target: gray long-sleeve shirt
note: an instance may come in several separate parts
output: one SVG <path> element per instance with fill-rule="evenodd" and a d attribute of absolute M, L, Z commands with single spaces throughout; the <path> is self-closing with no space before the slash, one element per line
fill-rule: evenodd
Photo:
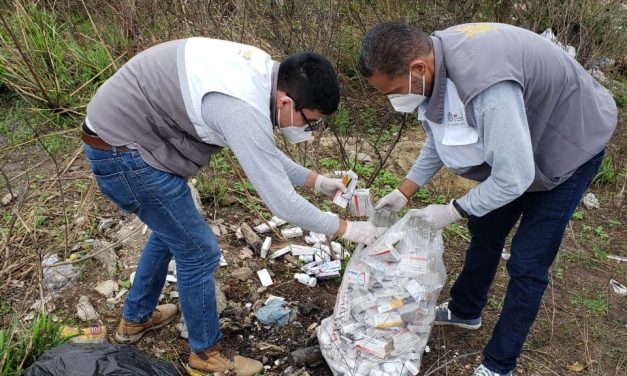
<path fill-rule="evenodd" d="M 294 162 L 278 149 L 275 143 L 272 124 L 268 118 L 243 101 L 227 95 L 215 92 L 206 94 L 202 101 L 202 118 L 212 128 L 210 134 L 218 139 L 205 142 L 225 145 L 231 149 L 248 178 L 264 202 L 273 214 L 292 224 L 318 233 L 329 234 L 336 234 L 339 224 L 338 217 L 324 213 L 301 196 L 295 191 L 293 185 L 303 186 L 306 178 L 310 170 Z"/>
<path fill-rule="evenodd" d="M 488 88 L 471 101 L 472 113 L 476 123 L 480 141 L 483 146 L 485 162 L 491 166 L 491 173 L 487 178 L 457 201 L 461 207 L 471 215 L 482 216 L 493 210 L 508 204 L 525 192 L 534 180 L 535 166 L 529 130 L 526 117 L 522 89 L 518 84 L 512 81 L 503 81 Z M 440 125 L 422 121 L 427 137 L 418 158 L 405 178 L 423 187 L 432 178 L 443 165 L 437 152 L 433 135 L 430 127 Z M 451 170 L 455 173 L 462 173 L 463 169 Z"/>

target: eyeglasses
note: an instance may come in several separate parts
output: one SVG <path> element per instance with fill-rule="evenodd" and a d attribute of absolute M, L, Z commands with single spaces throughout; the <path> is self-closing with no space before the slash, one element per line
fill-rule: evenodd
<path fill-rule="evenodd" d="M 298 110 L 305 121 L 307 125 L 307 128 L 305 128 L 305 131 L 309 132 L 310 131 L 314 131 L 318 129 L 323 119 L 322 117 L 314 121 L 310 121 L 301 109 Z"/>

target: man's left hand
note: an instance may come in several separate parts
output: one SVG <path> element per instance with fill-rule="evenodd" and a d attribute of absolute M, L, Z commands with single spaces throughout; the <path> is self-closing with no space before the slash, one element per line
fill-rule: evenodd
<path fill-rule="evenodd" d="M 434 204 L 418 210 L 416 211 L 416 215 L 422 218 L 426 221 L 432 224 L 435 228 L 441 229 L 463 218 L 454 206 L 452 200 L 448 205 L 444 205 Z"/>
<path fill-rule="evenodd" d="M 318 175 L 315 180 L 314 189 L 315 192 L 319 192 L 329 197 L 334 197 L 337 191 L 337 190 L 341 190 L 343 194 L 347 192 L 347 187 L 342 183 L 342 179 L 335 179 L 326 177 L 322 175 Z"/>

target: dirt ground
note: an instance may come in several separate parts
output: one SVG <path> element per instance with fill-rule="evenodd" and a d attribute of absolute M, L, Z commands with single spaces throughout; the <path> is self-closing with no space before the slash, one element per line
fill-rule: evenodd
<path fill-rule="evenodd" d="M 627 297 L 615 294 L 609 287 L 610 278 L 627 285 L 627 263 L 616 263 L 605 255 L 627 256 L 627 240 L 624 187 L 614 185 L 594 186 L 591 190 L 600 201 L 600 209 L 579 208 L 578 213 L 582 218 L 573 220 L 566 233 L 559 256 L 552 269 L 550 285 L 546 292 L 541 310 L 529 336 L 515 375 L 627 375 Z M 292 277 L 299 267 L 282 258 L 272 261 L 256 257 L 241 260 L 240 251 L 246 244 L 230 230 L 218 239 L 229 265 L 221 267 L 216 275 L 229 304 L 221 316 L 227 346 L 247 356 L 257 358 L 265 364 L 267 375 L 290 375 L 295 374 L 332 375 L 326 364 L 303 371 L 290 366 L 286 359 L 287 353 L 311 343 L 320 320 L 332 314 L 339 280 L 322 281 L 312 288 L 299 284 Z M 421 375 L 469 375 L 481 361 L 481 352 L 498 318 L 508 280 L 505 260 L 500 266 L 490 294 L 490 300 L 482 315 L 483 327 L 476 331 L 434 327 L 429 343 L 430 351 L 424 355 Z M 97 193 L 82 155 L 77 149 L 64 156 L 60 165 L 68 167 L 61 176 L 64 182 L 84 182 L 88 187 L 67 192 L 66 202 L 74 208 L 70 231 L 79 234 L 72 237 L 70 244 L 73 253 L 88 254 L 91 246 L 81 234 L 86 225 L 91 229 L 87 238 L 115 242 L 121 239 L 119 230 L 133 224 L 133 216 L 124 215 Z M 95 285 L 110 278 L 99 262 L 90 258 L 76 265 L 81 268 L 80 282 L 55 297 L 50 312 L 67 324 L 80 325 L 76 315 L 76 306 L 80 295 L 88 296 L 112 336 L 120 317 L 123 301 L 111 305 L 93 289 Z M 34 192 L 38 187 L 54 185 L 55 180 L 36 177 L 49 175 L 53 168 L 49 160 L 37 168 L 37 162 L 46 159 L 45 153 L 37 146 L 13 152 L 4 171 L 11 178 L 24 171 L 35 180 L 14 179 L 19 192 Z M 21 274 L 15 269 L 3 285 L 2 300 L 10 304 L 11 311 L 1 311 L 0 325 L 7 326 L 14 315 L 24 318 L 37 295 L 35 274 Z M 187 362 L 188 350 L 186 341 L 175 327 L 177 322 L 145 336 L 136 346 L 140 350 L 180 366 Z M 284 297 L 298 312 L 295 321 L 283 327 L 262 326 L 254 316 L 254 311 L 269 294 Z M 446 302 L 450 285 L 462 268 L 468 235 L 462 223 L 458 230 L 445 232 L 445 263 L 449 279 L 438 300 Z M 223 219 L 227 229 L 246 221 L 250 226 L 260 222 L 258 217 L 240 204 L 214 207 L 211 200 L 204 200 L 203 205 L 210 219 Z M 131 240 L 114 247 L 120 262 L 114 280 L 126 281 L 134 269 L 145 235 L 136 230 Z M 263 289 L 255 273 L 245 283 L 230 276 L 233 271 L 246 265 L 254 271 L 268 268 L 275 284 Z M 45 249 L 46 244 L 37 244 L 35 237 L 24 235 L 22 243 L 12 250 L 11 258 L 23 257 L 29 249 Z M 623 124 L 612 142 L 610 153 L 615 159 L 627 152 L 627 140 Z M 168 294 L 177 288 L 174 283 L 166 287 L 163 302 L 178 302 Z M 94 229 L 105 219 L 113 219 L 111 228 L 99 232 Z M 5 213 L 17 208 L 20 202 L 12 202 L 13 207 L 2 207 Z M 55 209 L 40 201 L 43 209 L 51 212 Z M 80 219 L 82 213 L 88 217 L 87 223 Z M 253 304 L 252 310 L 246 307 L 247 302 Z M 22 200 L 22 209 L 29 209 Z"/>

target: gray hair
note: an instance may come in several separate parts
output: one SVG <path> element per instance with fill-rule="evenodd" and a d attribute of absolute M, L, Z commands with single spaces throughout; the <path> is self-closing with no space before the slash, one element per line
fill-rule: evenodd
<path fill-rule="evenodd" d="M 383 73 L 390 77 L 396 77 L 406 72 L 408 63 L 414 58 L 430 54 L 432 50 L 432 43 L 428 34 L 412 26 L 403 23 L 395 22 L 387 22 L 378 25 L 368 31 L 365 35 L 361 45 L 359 60 L 359 69 L 361 74 L 365 77 L 370 77 L 376 73 Z"/>

